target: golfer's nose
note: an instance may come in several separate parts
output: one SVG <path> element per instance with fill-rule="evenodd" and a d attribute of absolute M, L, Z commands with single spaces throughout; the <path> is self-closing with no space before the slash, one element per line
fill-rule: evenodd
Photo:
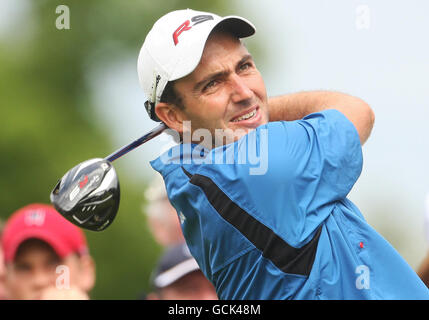
<path fill-rule="evenodd" d="M 234 103 L 246 103 L 253 97 L 253 93 L 243 78 L 236 74 L 232 74 L 230 79 L 231 83 L 231 98 Z"/>

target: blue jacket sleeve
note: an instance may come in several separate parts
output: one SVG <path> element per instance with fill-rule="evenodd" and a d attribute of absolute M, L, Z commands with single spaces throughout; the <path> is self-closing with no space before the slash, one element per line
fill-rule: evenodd
<path fill-rule="evenodd" d="M 339 111 L 333 109 L 311 114 L 301 120 L 290 123 L 283 123 L 288 137 L 287 141 L 284 141 L 285 157 L 294 165 L 291 178 L 295 188 L 303 195 L 308 193 L 313 194 L 321 201 L 327 202 L 344 199 L 351 190 L 360 175 L 362 168 L 362 154 L 360 141 L 357 131 L 352 123 Z"/>

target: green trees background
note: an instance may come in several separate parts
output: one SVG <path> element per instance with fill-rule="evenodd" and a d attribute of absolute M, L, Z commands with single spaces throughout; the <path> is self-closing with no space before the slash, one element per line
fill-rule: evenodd
<path fill-rule="evenodd" d="M 185 0 L 175 1 L 115 1 L 111 0 L 69 1 L 38 0 L 34 1 L 20 1 L 28 11 L 25 19 L 0 39 L 0 146 L 1 158 L 0 201 L 1 205 L 0 218 L 4 220 L 17 209 L 31 202 L 49 203 L 49 194 L 59 178 L 71 167 L 87 159 L 106 156 L 114 151 L 110 143 L 109 131 L 96 117 L 90 97 L 90 90 L 87 80 L 90 61 L 96 60 L 109 66 L 109 61 L 131 53 L 137 55 L 145 36 L 155 21 L 170 10 L 188 8 L 216 12 L 222 15 L 232 13 L 225 11 L 227 1 L 206 2 Z M 120 168 L 116 168 L 121 181 L 121 205 L 115 222 L 106 230 L 99 233 L 86 231 L 91 251 L 97 266 L 97 280 L 91 299 L 136 299 L 141 292 L 148 290 L 150 273 L 161 250 L 148 232 L 141 206 L 143 201 L 144 181 L 137 183 L 128 177 Z M 59 15 L 55 11 L 58 5 L 67 5 L 70 10 L 70 30 L 58 30 L 54 24 Z"/>

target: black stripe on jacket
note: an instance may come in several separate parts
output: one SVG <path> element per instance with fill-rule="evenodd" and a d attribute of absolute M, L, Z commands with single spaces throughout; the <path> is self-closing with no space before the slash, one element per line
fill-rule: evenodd
<path fill-rule="evenodd" d="M 269 228 L 257 220 L 231 200 L 210 178 L 199 174 L 192 175 L 182 167 L 183 171 L 190 179 L 190 183 L 201 188 L 210 203 L 224 220 L 225 220 L 237 229 L 257 248 L 262 252 L 263 257 L 269 260 L 277 267 L 285 273 L 304 275 L 309 275 L 313 265 L 321 232 L 321 225 L 312 240 L 300 248 L 292 247 Z"/>

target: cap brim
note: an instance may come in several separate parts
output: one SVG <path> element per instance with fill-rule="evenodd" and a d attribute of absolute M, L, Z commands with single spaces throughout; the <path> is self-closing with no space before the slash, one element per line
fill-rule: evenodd
<path fill-rule="evenodd" d="M 154 279 L 154 286 L 159 288 L 163 288 L 170 285 L 179 279 L 188 274 L 194 271 L 199 270 L 199 267 L 195 259 L 191 258 L 182 262 L 171 268 L 157 275 Z"/>
<path fill-rule="evenodd" d="M 253 24 L 249 21 L 248 20 L 241 17 L 235 16 L 227 16 L 220 20 L 212 30 L 216 27 L 221 25 L 228 31 L 240 38 L 243 38 L 248 37 L 252 35 L 256 32 L 256 30 Z"/>

